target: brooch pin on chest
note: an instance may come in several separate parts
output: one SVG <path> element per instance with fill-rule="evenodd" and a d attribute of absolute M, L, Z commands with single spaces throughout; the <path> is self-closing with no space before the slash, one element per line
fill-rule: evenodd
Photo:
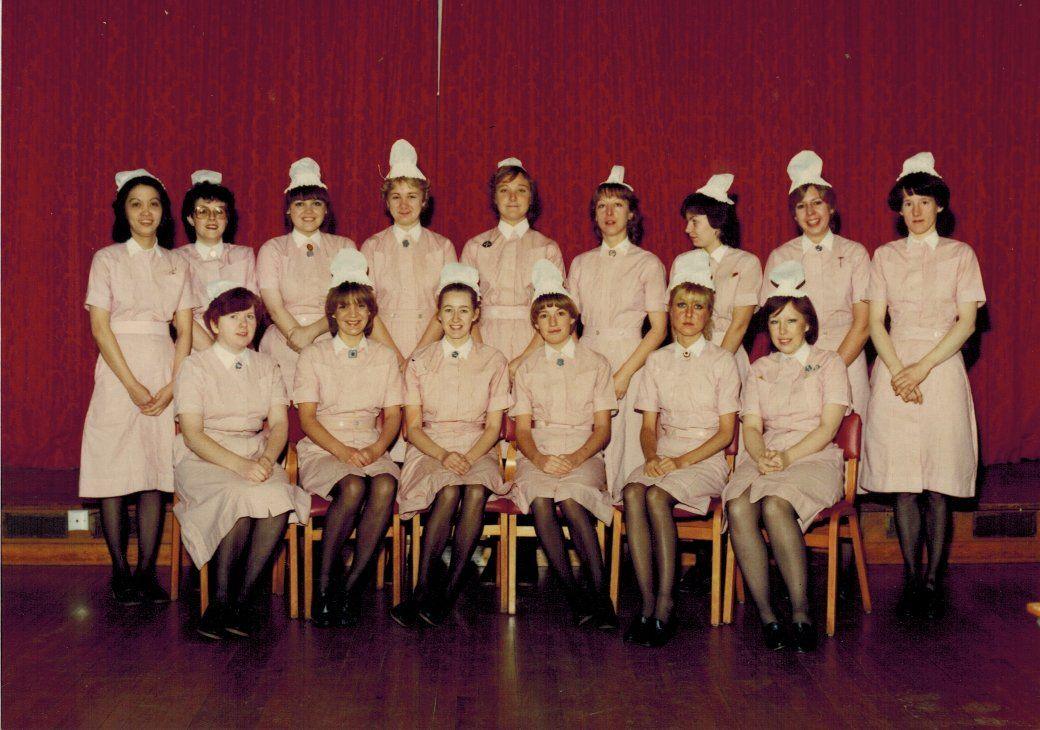
<path fill-rule="evenodd" d="M 356 349 L 352 349 L 348 350 L 348 358 L 351 359 L 356 359 L 358 356 L 358 350 Z"/>
<path fill-rule="evenodd" d="M 486 240 L 480 245 L 484 248 L 491 248 L 493 244 L 490 240 Z"/>
<path fill-rule="evenodd" d="M 410 240 L 406 239 L 402 241 L 402 246 L 407 249 L 410 245 Z"/>
<path fill-rule="evenodd" d="M 451 357 L 454 359 L 458 359 L 459 357 L 460 356 L 458 351 L 454 351 L 451 353 Z"/>
<path fill-rule="evenodd" d="M 616 257 L 617 253 L 616 250 L 612 249 L 608 251 L 608 255 L 611 257 Z"/>
<path fill-rule="evenodd" d="M 240 361 L 236 361 L 234 365 L 234 366 L 236 370 L 240 370 L 244 367 L 242 362 Z"/>
<path fill-rule="evenodd" d="M 309 243 L 306 246 L 306 256 L 310 258 L 314 257 L 314 248 L 313 244 Z"/>
<path fill-rule="evenodd" d="M 683 351 L 683 358 L 685 359 L 689 359 L 691 356 L 690 352 L 688 351 Z"/>
<path fill-rule="evenodd" d="M 562 367 L 565 363 L 565 362 L 564 358 L 560 357 L 556 359 L 556 362 L 557 366 Z"/>

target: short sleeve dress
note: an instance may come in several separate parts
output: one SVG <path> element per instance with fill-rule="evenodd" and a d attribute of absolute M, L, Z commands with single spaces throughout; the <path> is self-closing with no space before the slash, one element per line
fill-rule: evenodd
<path fill-rule="evenodd" d="M 256 259 L 254 251 L 248 246 L 224 243 L 211 247 L 193 243 L 175 249 L 175 253 L 182 257 L 188 266 L 192 296 L 196 304 L 193 313 L 194 320 L 201 326 L 205 327 L 203 319 L 208 298 L 206 288 L 209 283 L 220 280 L 230 281 L 259 295 L 259 287 L 256 271 Z"/>

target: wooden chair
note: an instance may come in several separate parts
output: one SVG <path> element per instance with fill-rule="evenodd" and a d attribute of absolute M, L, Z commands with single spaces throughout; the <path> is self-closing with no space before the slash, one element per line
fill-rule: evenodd
<path fill-rule="evenodd" d="M 722 602 L 722 540 L 723 504 L 720 498 L 716 497 L 711 500 L 705 516 L 691 513 L 677 506 L 673 511 L 679 541 L 708 541 L 712 542 L 710 609 L 711 626 L 717 626 L 721 624 Z M 623 504 L 615 505 L 614 524 L 612 534 L 609 587 L 611 600 L 617 610 L 618 602 L 622 545 L 622 539 L 626 531 L 624 519 Z M 735 426 L 732 440 L 724 451 L 730 474 L 732 473 L 739 442 L 740 425 L 739 420 Z"/>
<path fill-rule="evenodd" d="M 859 516 L 854 504 L 858 480 L 858 469 L 861 445 L 861 420 L 859 414 L 853 413 L 844 418 L 833 442 L 843 450 L 845 466 L 843 499 L 817 516 L 805 537 L 805 544 L 812 550 L 827 550 L 827 583 L 826 634 L 833 637 L 836 627 L 837 571 L 840 560 L 839 539 L 851 540 L 864 613 L 870 613 L 872 609 Z M 743 584 L 731 543 L 727 551 L 723 623 L 732 623 L 734 584 Z"/>

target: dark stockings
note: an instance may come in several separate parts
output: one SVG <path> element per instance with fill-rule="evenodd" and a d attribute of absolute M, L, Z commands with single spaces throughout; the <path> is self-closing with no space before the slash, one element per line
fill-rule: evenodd
<path fill-rule="evenodd" d="M 896 528 L 903 557 L 905 578 L 909 581 L 919 580 L 922 548 L 921 526 L 924 521 L 927 535 L 928 555 L 927 571 L 924 577 L 925 586 L 935 588 L 941 580 L 946 560 L 946 554 L 950 526 L 949 499 L 946 495 L 935 492 L 927 491 L 922 495 L 911 493 L 897 493 L 894 512 Z"/>
<path fill-rule="evenodd" d="M 288 512 L 279 515 L 254 520 L 251 535 L 249 548 L 246 559 L 243 579 L 238 592 L 238 603 L 246 603 L 253 589 L 262 573 L 275 552 L 285 532 L 289 516 Z"/>
<path fill-rule="evenodd" d="M 565 593 L 572 598 L 577 597 L 579 593 L 578 583 L 575 579 L 567 553 L 561 524 L 557 518 L 555 504 L 551 498 L 536 498 L 532 504 L 536 534 L 553 572 L 563 585 Z"/>
<path fill-rule="evenodd" d="M 606 595 L 605 577 L 602 557 L 592 515 L 576 501 L 567 498 L 558 504 L 568 525 L 571 538 L 595 594 Z M 578 597 L 579 587 L 574 577 L 565 546 L 562 528 L 556 513 L 556 503 L 548 498 L 538 498 L 532 503 L 536 532 L 554 573 L 563 584 L 570 598 Z"/>
<path fill-rule="evenodd" d="M 214 573 L 214 599 L 216 603 L 225 606 L 229 605 L 232 567 L 242 553 L 249 539 L 251 518 L 243 517 L 237 520 L 231 529 L 220 542 L 214 555 L 212 562 Z"/>
<path fill-rule="evenodd" d="M 441 489 L 435 500 L 424 529 L 424 537 L 420 559 L 419 577 L 414 592 L 415 600 L 422 601 L 431 597 L 431 571 L 435 560 L 439 560 L 447 544 L 454 519 L 455 525 L 451 557 L 445 594 L 449 600 L 454 600 L 462 582 L 464 571 L 472 556 L 483 528 L 483 517 L 488 491 L 484 486 L 479 485 L 449 485 Z"/>
<path fill-rule="evenodd" d="M 797 520 L 797 515 L 791 503 L 781 497 L 769 496 L 762 500 L 762 517 L 773 549 L 773 553 L 788 590 L 792 606 L 792 620 L 796 623 L 809 623 L 808 602 L 807 555 L 802 531 Z"/>
<path fill-rule="evenodd" d="M 143 575 L 154 570 L 164 513 L 162 493 L 157 490 L 149 490 L 138 493 L 137 513 L 138 555 L 137 572 Z M 102 530 L 112 562 L 114 576 L 129 577 L 130 571 L 127 555 L 129 524 L 127 509 L 127 497 L 120 496 L 101 499 L 100 512 Z"/>
<path fill-rule="evenodd" d="M 453 535 L 452 550 L 446 592 L 449 601 L 454 601 L 461 587 L 465 569 L 469 564 L 483 529 L 483 515 L 489 492 L 483 485 L 464 485 L 460 509 Z"/>
<path fill-rule="evenodd" d="M 397 488 L 396 480 L 388 474 L 381 474 L 371 478 L 364 510 L 357 532 L 355 555 L 345 583 L 345 590 L 352 590 L 357 586 L 382 542 L 392 515 Z"/>
<path fill-rule="evenodd" d="M 339 564 L 343 548 L 350 535 L 357 529 L 355 556 L 344 584 L 345 590 L 351 590 L 357 586 L 384 536 L 392 513 L 394 498 L 396 494 L 396 481 L 389 474 L 381 474 L 368 479 L 354 475 L 349 475 L 340 480 L 330 493 L 332 502 L 326 515 L 319 566 L 319 591 L 325 593 L 329 587 L 334 567 Z"/>
<path fill-rule="evenodd" d="M 674 595 L 678 542 L 673 510 L 677 502 L 668 492 L 658 487 L 633 483 L 626 486 L 624 490 L 625 525 L 632 560 L 642 599 L 642 616 L 655 618 L 666 624 L 669 620 L 674 607 Z M 655 593 L 653 580 L 654 562 L 657 568 L 658 586 Z"/>

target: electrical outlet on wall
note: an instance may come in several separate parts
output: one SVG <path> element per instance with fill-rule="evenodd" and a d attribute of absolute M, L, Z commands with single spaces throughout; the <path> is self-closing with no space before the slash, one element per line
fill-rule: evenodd
<path fill-rule="evenodd" d="M 89 510 L 68 510 L 67 515 L 69 531 L 86 531 L 90 529 L 89 520 Z"/>

